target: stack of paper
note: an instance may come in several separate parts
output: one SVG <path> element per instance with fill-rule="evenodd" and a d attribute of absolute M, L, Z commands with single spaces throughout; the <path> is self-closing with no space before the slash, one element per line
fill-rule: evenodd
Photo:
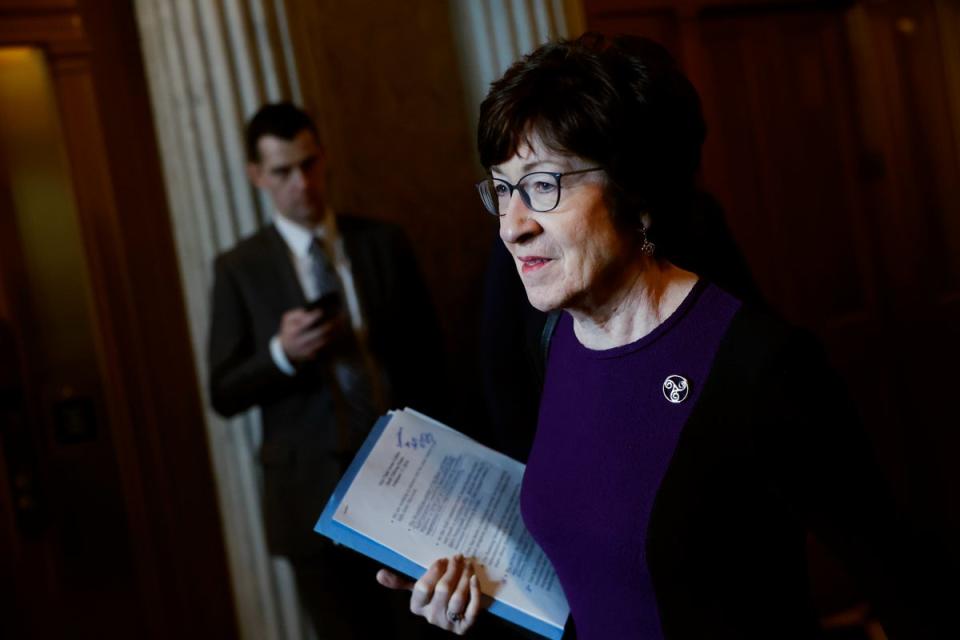
<path fill-rule="evenodd" d="M 419 577 L 434 560 L 458 553 L 474 560 L 482 592 L 494 598 L 489 611 L 547 637 L 560 638 L 570 610 L 551 564 L 526 530 L 519 512 L 520 487 L 524 465 L 484 446 L 445 425 L 407 408 L 380 418 L 329 501 L 314 530 L 410 576 Z"/>

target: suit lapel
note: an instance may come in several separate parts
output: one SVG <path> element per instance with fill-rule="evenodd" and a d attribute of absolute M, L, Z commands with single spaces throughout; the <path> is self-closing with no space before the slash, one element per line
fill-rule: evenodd
<path fill-rule="evenodd" d="M 371 314 L 374 310 L 371 306 L 371 297 L 375 291 L 375 286 L 372 280 L 375 273 L 375 267 L 370 263 L 371 258 L 369 254 L 370 247 L 366 245 L 352 221 L 339 216 L 337 220 L 338 232 L 342 242 L 343 250 L 351 264 L 351 273 L 357 298 L 361 311 L 368 325 L 371 320 Z"/>
<path fill-rule="evenodd" d="M 290 257 L 289 249 L 282 237 L 272 224 L 265 229 L 265 250 L 268 255 L 268 262 L 272 271 L 271 281 L 275 283 L 274 289 L 278 304 L 283 310 L 305 305 L 305 297 Z"/>

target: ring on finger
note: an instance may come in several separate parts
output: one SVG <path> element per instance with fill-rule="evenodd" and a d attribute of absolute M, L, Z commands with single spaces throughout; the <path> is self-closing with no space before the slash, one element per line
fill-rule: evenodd
<path fill-rule="evenodd" d="M 450 621 L 456 623 L 462 621 L 464 617 L 462 613 L 458 612 L 448 611 L 447 616 Z"/>

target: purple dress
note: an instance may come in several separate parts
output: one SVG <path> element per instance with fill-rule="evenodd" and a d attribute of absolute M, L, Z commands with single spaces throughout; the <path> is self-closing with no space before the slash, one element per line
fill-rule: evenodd
<path fill-rule="evenodd" d="M 580 639 L 637 638 L 652 640 L 663 637 L 645 551 L 647 529 L 658 488 L 670 462 L 680 434 L 698 399 L 722 338 L 741 303 L 717 287 L 700 280 L 677 310 L 650 334 L 633 343 L 608 350 L 593 351 L 582 346 L 574 335 L 572 318 L 565 313 L 560 320 L 551 344 L 536 436 L 523 481 L 520 507 L 527 527 L 553 563 L 568 600 Z"/>

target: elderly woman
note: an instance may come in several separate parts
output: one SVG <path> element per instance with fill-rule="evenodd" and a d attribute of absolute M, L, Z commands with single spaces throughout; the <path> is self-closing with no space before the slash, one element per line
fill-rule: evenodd
<path fill-rule="evenodd" d="M 485 208 L 500 219 L 500 236 L 512 256 L 531 305 L 542 311 L 562 310 L 548 326 L 549 347 L 537 431 L 523 482 L 521 504 L 525 524 L 556 567 L 580 638 L 809 638 L 818 632 L 808 594 L 805 542 L 808 529 L 836 551 L 860 579 L 892 637 L 937 637 L 938 608 L 928 582 L 903 581 L 914 568 L 897 559 L 904 543 L 854 411 L 816 342 L 675 262 L 696 233 L 690 207 L 705 129 L 696 92 L 665 51 L 648 40 L 585 38 L 545 45 L 511 67 L 491 89 L 481 108 L 478 148 L 490 176 L 477 185 Z M 383 570 L 377 578 L 387 586 L 413 588 L 411 608 L 437 625 L 462 634 L 475 622 L 482 601 L 468 561 L 458 557 L 437 561 L 415 585 Z"/>

